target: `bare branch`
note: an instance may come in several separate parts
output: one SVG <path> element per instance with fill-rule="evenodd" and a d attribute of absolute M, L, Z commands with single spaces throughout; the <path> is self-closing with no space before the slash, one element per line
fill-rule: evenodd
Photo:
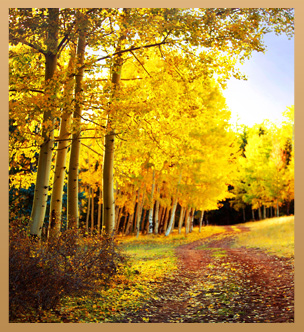
<path fill-rule="evenodd" d="M 140 64 L 147 74 L 148 74 L 151 79 L 152 77 L 141 62 L 136 56 L 133 51 L 130 51 L 131 53 Z"/>

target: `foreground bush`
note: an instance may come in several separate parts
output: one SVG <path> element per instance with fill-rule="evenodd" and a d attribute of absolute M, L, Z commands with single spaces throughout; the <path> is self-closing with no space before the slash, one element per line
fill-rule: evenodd
<path fill-rule="evenodd" d="M 10 228 L 9 265 L 9 287 L 10 321 L 14 321 L 19 316 L 28 315 L 31 311 L 48 310 L 54 308 L 63 295 L 81 294 L 85 291 L 93 291 L 107 284 L 114 275 L 118 273 L 119 267 L 125 264 L 125 260 L 118 250 L 113 239 L 100 236 L 92 238 L 85 238 L 76 230 L 69 230 L 61 234 L 59 238 L 50 242 L 40 243 L 30 237 L 24 229 L 16 221 Z"/>

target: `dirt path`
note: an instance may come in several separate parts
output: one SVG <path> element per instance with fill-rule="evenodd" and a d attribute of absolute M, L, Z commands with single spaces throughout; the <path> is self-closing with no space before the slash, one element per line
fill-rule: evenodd
<path fill-rule="evenodd" d="M 141 310 L 135 313 L 129 313 L 126 318 L 126 322 L 141 322 L 145 321 L 169 323 L 178 322 L 194 322 L 198 323 L 219 322 L 294 322 L 294 277 L 293 260 L 269 255 L 259 249 L 239 248 L 231 248 L 236 233 L 235 228 L 224 226 L 226 232 L 224 236 L 220 234 L 216 234 L 206 239 L 181 246 L 176 249 L 178 260 L 178 272 L 172 277 L 168 278 L 159 287 L 157 293 L 153 299 L 149 300 Z M 247 227 L 238 227 L 238 231 L 248 231 Z"/>

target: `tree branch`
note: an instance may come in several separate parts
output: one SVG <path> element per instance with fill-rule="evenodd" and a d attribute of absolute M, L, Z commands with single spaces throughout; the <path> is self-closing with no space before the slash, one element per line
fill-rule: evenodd
<path fill-rule="evenodd" d="M 140 64 L 147 74 L 148 74 L 151 79 L 152 77 L 141 62 L 136 56 L 133 51 L 130 51 L 131 53 Z"/>

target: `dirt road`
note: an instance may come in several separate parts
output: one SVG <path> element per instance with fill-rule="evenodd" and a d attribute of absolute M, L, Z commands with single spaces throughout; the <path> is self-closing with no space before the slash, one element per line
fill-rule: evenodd
<path fill-rule="evenodd" d="M 174 276 L 166 279 L 164 283 L 160 284 L 154 298 L 148 301 L 141 310 L 127 315 L 126 322 L 154 322 L 171 323 L 176 322 L 199 323 L 234 322 L 245 322 L 249 323 L 268 322 L 294 322 L 294 276 L 293 259 L 281 258 L 267 254 L 260 249 L 241 248 L 230 248 L 237 231 L 249 231 L 244 227 L 237 227 L 224 226 L 226 232 L 224 236 L 220 234 L 216 234 L 206 239 L 181 246 L 176 249 L 176 254 L 178 258 L 178 270 Z"/>

